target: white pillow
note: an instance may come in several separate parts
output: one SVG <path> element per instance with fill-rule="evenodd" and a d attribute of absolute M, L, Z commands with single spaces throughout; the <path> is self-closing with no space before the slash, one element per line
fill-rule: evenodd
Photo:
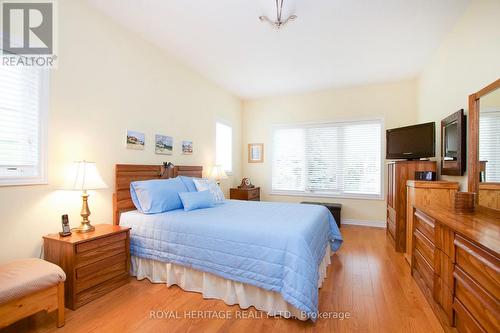
<path fill-rule="evenodd" d="M 208 190 L 212 194 L 214 201 L 215 204 L 220 204 L 222 203 L 226 200 L 222 191 L 215 181 L 211 179 L 201 178 L 193 178 L 193 181 L 198 192 L 199 191 L 204 191 Z"/>

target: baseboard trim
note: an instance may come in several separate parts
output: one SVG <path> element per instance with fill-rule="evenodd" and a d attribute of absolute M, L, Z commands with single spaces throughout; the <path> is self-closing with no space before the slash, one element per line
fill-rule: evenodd
<path fill-rule="evenodd" d="M 363 220 L 347 219 L 342 219 L 342 225 L 352 225 L 370 227 L 382 228 L 386 229 L 386 222 L 384 221 Z"/>

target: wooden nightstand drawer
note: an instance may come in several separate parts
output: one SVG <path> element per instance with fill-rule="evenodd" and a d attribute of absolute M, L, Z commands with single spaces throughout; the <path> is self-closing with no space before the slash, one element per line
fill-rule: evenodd
<path fill-rule="evenodd" d="M 76 246 L 76 252 L 79 253 L 99 248 L 108 244 L 120 241 L 121 240 L 125 240 L 126 238 L 126 234 L 124 233 L 120 233 L 115 235 L 107 237 L 100 238 L 95 240 L 88 241 L 81 243 Z"/>
<path fill-rule="evenodd" d="M 128 275 L 130 264 L 129 228 L 112 225 L 95 225 L 95 231 L 83 234 L 75 233 L 67 237 L 62 237 L 57 234 L 44 236 L 44 259 L 60 266 L 66 274 L 65 289 L 65 302 L 67 307 L 73 310 L 128 282 Z"/>
<path fill-rule="evenodd" d="M 260 187 L 254 187 L 256 188 L 245 189 L 235 188 L 231 188 L 230 191 L 230 199 L 240 200 L 255 201 L 260 201 Z"/>
<path fill-rule="evenodd" d="M 248 200 L 257 199 L 255 198 L 260 198 L 260 192 L 261 191 L 253 189 L 255 190 L 252 190 L 248 191 Z"/>
<path fill-rule="evenodd" d="M 115 242 L 111 243 L 83 252 L 76 254 L 76 260 L 75 264 L 76 268 L 88 265 L 107 257 L 111 257 L 118 254 L 126 252 L 126 239 L 122 239 Z"/>
<path fill-rule="evenodd" d="M 128 274 L 123 273 L 119 275 L 110 279 L 75 295 L 74 303 L 74 307 L 77 308 L 87 303 L 104 295 L 110 291 L 119 287 L 127 283 L 129 279 Z"/>
<path fill-rule="evenodd" d="M 76 270 L 76 292 L 78 293 L 84 290 L 99 284 L 118 275 L 123 274 L 126 270 L 126 260 L 127 258 L 125 252 L 122 253 L 83 267 Z"/>

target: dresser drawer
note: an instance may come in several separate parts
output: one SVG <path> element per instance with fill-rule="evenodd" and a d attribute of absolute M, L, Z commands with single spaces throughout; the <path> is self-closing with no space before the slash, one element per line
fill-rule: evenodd
<path fill-rule="evenodd" d="M 125 252 L 122 253 L 97 262 L 77 269 L 76 272 L 76 292 L 78 293 L 112 278 L 127 272 L 127 266 L 126 262 L 127 256 Z"/>
<path fill-rule="evenodd" d="M 88 265 L 106 258 L 114 256 L 118 254 L 125 253 L 126 249 L 126 240 L 122 239 L 112 243 L 104 244 L 103 246 L 91 249 L 87 251 L 81 252 L 76 254 L 75 261 L 75 267 L 77 268 Z"/>
<path fill-rule="evenodd" d="M 454 319 L 456 328 L 458 332 L 463 333 L 487 333 L 472 316 L 470 313 L 459 300 L 455 298 L 453 303 L 453 307 L 455 314 Z"/>
<path fill-rule="evenodd" d="M 468 274 L 462 271 L 459 267 L 455 267 L 454 273 L 455 281 L 455 296 L 477 322 L 488 332 L 497 332 L 500 325 L 499 319 L 500 317 L 500 305 L 498 301 L 468 276 Z"/>
<path fill-rule="evenodd" d="M 247 194 L 247 196 L 248 200 L 252 200 L 257 199 L 260 197 L 260 191 L 257 189 L 253 189 L 255 190 L 249 190 Z"/>
<path fill-rule="evenodd" d="M 414 221 L 415 227 L 418 230 L 424 235 L 433 243 L 435 243 L 435 220 L 422 212 L 418 210 L 416 210 L 414 215 L 415 217 Z"/>
<path fill-rule="evenodd" d="M 500 299 L 500 260 L 488 252 L 478 247 L 466 239 L 456 234 L 454 243 L 456 247 L 456 265 L 470 276 L 476 281 L 485 289 L 489 291 L 496 299 Z"/>
<path fill-rule="evenodd" d="M 434 271 L 430 263 L 429 264 L 426 260 L 418 250 L 413 251 L 414 260 L 413 261 L 414 269 L 418 271 L 419 274 L 424 281 L 427 287 L 432 291 L 433 291 L 434 275 Z"/>
<path fill-rule="evenodd" d="M 397 220 L 396 219 L 396 211 L 390 207 L 388 207 L 387 210 L 387 214 L 388 218 L 389 218 L 393 221 Z"/>
<path fill-rule="evenodd" d="M 125 232 L 121 232 L 119 233 L 111 236 L 83 242 L 76 245 L 76 252 L 77 254 L 83 252 L 91 250 L 96 249 L 105 245 L 123 240 L 125 240 L 127 236 Z"/>
<path fill-rule="evenodd" d="M 387 220 L 387 228 L 391 236 L 395 239 L 396 231 L 396 226 L 395 222 L 388 217 Z"/>
<path fill-rule="evenodd" d="M 434 266 L 435 259 L 434 257 L 435 247 L 433 243 L 428 239 L 418 230 L 418 229 L 414 231 L 414 240 L 415 244 L 414 245 L 416 250 L 418 250 L 421 255 L 427 260 L 427 262 Z"/>

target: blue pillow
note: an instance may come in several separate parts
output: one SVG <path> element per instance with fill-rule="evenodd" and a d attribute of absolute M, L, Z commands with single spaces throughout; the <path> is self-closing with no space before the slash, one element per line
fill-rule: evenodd
<path fill-rule="evenodd" d="M 197 192 L 197 189 L 193 181 L 194 178 L 193 177 L 183 176 L 178 176 L 187 188 L 189 192 Z"/>
<path fill-rule="evenodd" d="M 182 208 L 182 204 L 179 197 L 179 192 L 186 192 L 187 188 L 181 180 L 177 178 L 161 180 L 135 181 L 131 183 L 130 186 L 131 198 L 138 211 L 147 214 L 154 214 Z"/>
<path fill-rule="evenodd" d="M 208 191 L 192 192 L 186 192 L 178 193 L 184 207 L 184 211 L 188 211 L 205 208 L 209 208 L 215 206 L 212 194 Z"/>

